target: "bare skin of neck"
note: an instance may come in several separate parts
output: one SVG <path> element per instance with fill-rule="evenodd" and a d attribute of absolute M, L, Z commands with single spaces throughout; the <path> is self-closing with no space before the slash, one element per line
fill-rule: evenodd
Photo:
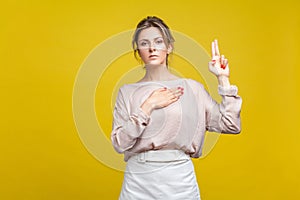
<path fill-rule="evenodd" d="M 146 73 L 144 77 L 139 81 L 138 82 L 156 81 L 163 81 L 179 79 L 181 77 L 176 76 L 169 71 L 166 65 L 145 65 Z"/>

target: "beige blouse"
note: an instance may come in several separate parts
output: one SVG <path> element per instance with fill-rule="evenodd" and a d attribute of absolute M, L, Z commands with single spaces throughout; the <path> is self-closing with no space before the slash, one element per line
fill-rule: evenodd
<path fill-rule="evenodd" d="M 218 91 L 222 98 L 222 102 L 219 104 L 212 99 L 203 86 L 203 85 L 191 79 L 185 79 L 183 78 L 169 81 L 142 82 L 124 85 L 119 90 L 114 109 L 113 128 L 111 135 L 112 144 L 117 152 L 124 153 L 124 160 L 126 161 L 134 154 L 150 150 L 169 149 L 180 149 L 192 157 L 197 158 L 201 156 L 205 132 L 210 131 L 224 133 L 239 133 L 241 129 L 240 122 L 240 113 L 242 100 L 237 94 L 237 87 L 232 85 L 227 88 L 219 86 Z M 178 101 L 164 108 L 154 110 L 149 117 L 142 111 L 140 107 L 153 91 L 162 87 L 172 88 L 180 86 L 184 88 L 184 93 Z"/>

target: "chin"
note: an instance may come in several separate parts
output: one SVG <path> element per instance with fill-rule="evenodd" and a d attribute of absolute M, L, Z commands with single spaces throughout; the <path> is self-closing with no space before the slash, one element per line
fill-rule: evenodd
<path fill-rule="evenodd" d="M 148 65 L 164 65 L 164 63 L 163 62 L 155 61 L 151 61 L 146 63 Z"/>

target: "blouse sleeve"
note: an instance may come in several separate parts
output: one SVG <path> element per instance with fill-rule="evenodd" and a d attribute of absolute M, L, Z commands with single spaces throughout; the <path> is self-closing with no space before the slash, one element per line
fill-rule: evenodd
<path fill-rule="evenodd" d="M 117 97 L 114 109 L 113 116 L 113 126 L 111 136 L 112 143 L 115 149 L 119 153 L 123 153 L 128 150 L 134 146 L 138 138 L 143 132 L 149 123 L 150 117 L 143 112 L 139 105 L 135 105 L 131 108 L 127 108 L 128 100 L 124 99 L 123 91 L 120 89 Z"/>
<path fill-rule="evenodd" d="M 222 96 L 222 100 L 220 104 L 213 100 L 211 96 L 207 92 L 203 87 L 204 93 L 205 107 L 206 117 L 206 130 L 210 131 L 222 133 L 229 133 L 236 134 L 240 133 L 241 129 L 240 111 L 241 111 L 242 100 L 240 96 L 238 96 L 238 90 L 236 86 L 232 85 L 226 88 L 219 85 L 218 88 L 218 93 Z"/>

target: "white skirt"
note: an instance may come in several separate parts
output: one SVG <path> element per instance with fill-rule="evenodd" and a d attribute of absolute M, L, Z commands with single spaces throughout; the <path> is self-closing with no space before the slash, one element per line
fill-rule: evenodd
<path fill-rule="evenodd" d="M 132 156 L 127 163 L 125 175 L 119 200 L 200 200 L 200 195 L 193 164 L 189 156 L 179 150 L 160 150 L 158 151 L 149 151 Z"/>

